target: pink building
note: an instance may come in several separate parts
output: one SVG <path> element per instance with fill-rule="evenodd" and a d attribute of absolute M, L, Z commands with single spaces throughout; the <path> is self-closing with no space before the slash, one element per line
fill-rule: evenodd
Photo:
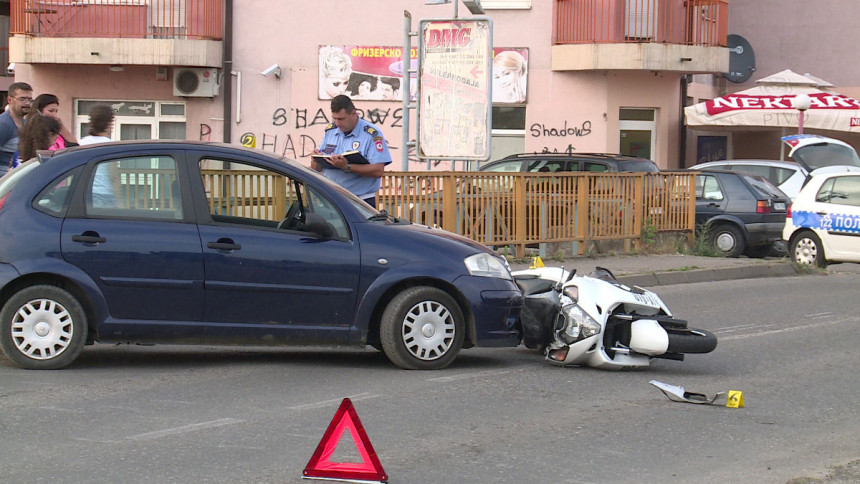
<path fill-rule="evenodd" d="M 391 169 L 401 170 L 403 106 L 390 79 L 401 79 L 406 70 L 395 53 L 403 47 L 405 31 L 404 7 L 411 13 L 413 31 L 421 18 L 452 18 L 454 4 L 425 5 L 423 0 L 400 2 L 366 0 L 344 9 L 344 2 L 334 0 L 298 1 L 153 0 L 146 2 L 102 0 L 11 0 L 10 13 L 9 63 L 14 64 L 14 80 L 29 82 L 37 93 L 50 92 L 60 96 L 62 117 L 81 134 L 93 103 L 111 103 L 118 114 L 114 138 L 185 138 L 240 143 L 308 162 L 310 153 L 329 121 L 329 90 L 344 84 L 365 116 L 384 131 L 394 159 Z M 714 96 L 725 88 L 724 81 L 711 81 L 712 75 L 728 71 L 729 53 L 726 43 L 734 8 L 750 13 L 762 1 L 726 0 L 483 0 L 479 2 L 493 22 L 493 45 L 497 58 L 491 159 L 518 152 L 562 151 L 631 153 L 654 159 L 662 169 L 692 165 L 698 135 L 683 128 L 682 108 L 686 102 Z M 349 59 L 348 72 L 339 74 L 334 66 L 338 51 Z M 409 170 L 427 169 L 428 163 L 411 159 Z M 429 163 L 433 169 L 451 169 L 452 162 Z M 457 6 L 460 18 L 472 16 L 462 3 Z"/>

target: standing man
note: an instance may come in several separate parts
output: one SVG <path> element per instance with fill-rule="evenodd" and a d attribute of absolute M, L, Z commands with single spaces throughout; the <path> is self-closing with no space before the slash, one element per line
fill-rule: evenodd
<path fill-rule="evenodd" d="M 311 155 L 330 155 L 329 161 L 331 166 L 324 166 L 315 160 L 311 160 L 311 168 L 323 174 L 327 178 L 337 183 L 376 209 L 376 194 L 380 187 L 380 179 L 384 173 L 384 167 L 392 161 L 386 142 L 382 133 L 376 126 L 359 117 L 352 100 L 344 95 L 338 95 L 331 100 L 331 108 L 333 123 L 327 125 L 321 145 Z M 358 151 L 368 160 L 368 164 L 350 164 L 342 154 L 348 151 Z"/>
<path fill-rule="evenodd" d="M 11 169 L 12 159 L 18 148 L 18 130 L 22 124 L 25 116 L 29 113 L 33 100 L 33 89 L 28 83 L 17 82 L 10 85 L 7 98 L 8 108 L 0 117 L 0 177 Z"/>

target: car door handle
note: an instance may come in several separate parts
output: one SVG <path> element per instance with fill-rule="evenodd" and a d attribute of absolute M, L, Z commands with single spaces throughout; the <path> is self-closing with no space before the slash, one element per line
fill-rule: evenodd
<path fill-rule="evenodd" d="M 720 204 L 712 202 L 707 204 L 708 207 L 719 207 L 720 205 Z"/>
<path fill-rule="evenodd" d="M 216 242 L 209 242 L 207 245 L 208 248 L 224 251 L 240 250 L 242 245 L 236 244 L 232 241 L 228 239 L 220 239 Z"/>
<path fill-rule="evenodd" d="M 100 236 L 94 232 L 87 231 L 80 235 L 76 235 L 72 236 L 72 241 L 92 245 L 106 242 L 106 238 Z"/>

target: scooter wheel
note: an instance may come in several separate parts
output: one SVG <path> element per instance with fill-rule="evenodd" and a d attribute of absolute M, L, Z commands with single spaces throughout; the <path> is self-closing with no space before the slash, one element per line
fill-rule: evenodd
<path fill-rule="evenodd" d="M 681 332 L 671 332 L 667 335 L 669 339 L 667 352 L 674 353 L 687 353 L 691 354 L 700 353 L 708 353 L 714 350 L 717 345 L 717 339 L 715 335 L 705 330 L 691 328 L 687 331 Z"/>

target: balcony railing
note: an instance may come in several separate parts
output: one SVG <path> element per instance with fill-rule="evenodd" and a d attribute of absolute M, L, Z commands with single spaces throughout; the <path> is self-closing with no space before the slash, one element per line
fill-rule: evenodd
<path fill-rule="evenodd" d="M 660 43 L 705 46 L 727 46 L 728 0 L 554 0 L 554 23 L 553 40 L 555 44 L 624 43 Z"/>
<path fill-rule="evenodd" d="M 188 39 L 220 40 L 222 36 L 222 0 L 10 0 L 10 34 L 43 37 L 80 38 L 88 37 L 109 38 Z"/>

